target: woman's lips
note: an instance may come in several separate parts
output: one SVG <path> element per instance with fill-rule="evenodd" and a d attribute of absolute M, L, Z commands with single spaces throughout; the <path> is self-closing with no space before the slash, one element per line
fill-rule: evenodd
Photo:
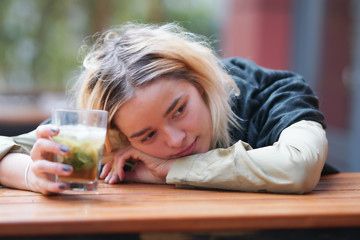
<path fill-rule="evenodd" d="M 174 154 L 174 158 L 178 158 L 190 155 L 191 154 L 195 151 L 197 139 L 197 137 L 192 144 L 185 149 L 181 151 L 175 155 Z"/>

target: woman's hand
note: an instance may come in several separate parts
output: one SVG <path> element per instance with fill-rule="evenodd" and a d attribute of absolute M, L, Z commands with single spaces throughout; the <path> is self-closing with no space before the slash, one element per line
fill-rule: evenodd
<path fill-rule="evenodd" d="M 130 146 L 116 153 L 111 161 L 105 164 L 100 177 L 105 178 L 104 182 L 112 184 L 121 181 L 132 181 L 136 182 L 157 183 L 166 183 L 166 177 L 175 160 L 169 160 L 157 158 L 148 155 Z M 126 161 L 133 161 L 137 163 L 136 168 L 132 171 L 124 171 L 124 168 Z"/>
<path fill-rule="evenodd" d="M 62 145 L 56 142 L 51 140 L 51 137 L 55 136 L 59 133 L 59 129 L 53 125 L 48 125 L 43 125 L 39 126 L 36 130 L 37 140 L 32 149 L 30 154 L 32 162 L 28 170 L 29 171 L 26 179 L 29 189 L 36 192 L 40 192 L 44 194 L 57 193 L 62 191 L 66 189 L 66 185 L 63 183 L 55 183 L 55 175 L 66 176 L 70 176 L 73 170 L 71 166 L 55 162 L 54 161 L 54 153 L 62 156 L 66 156 L 69 151 L 68 147 Z"/>

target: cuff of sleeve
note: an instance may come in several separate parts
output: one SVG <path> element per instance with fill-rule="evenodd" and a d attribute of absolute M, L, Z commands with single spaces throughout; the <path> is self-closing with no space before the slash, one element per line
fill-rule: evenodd
<path fill-rule="evenodd" d="M 36 140 L 36 136 L 35 129 L 34 131 L 21 135 L 14 137 L 12 137 L 0 136 L 0 160 L 4 157 L 9 153 L 21 153 L 29 155 L 32 148 Z"/>
<path fill-rule="evenodd" d="M 18 148 L 20 147 L 16 145 L 14 141 L 13 141 L 9 138 L 8 137 L 4 137 L 0 136 L 0 160 L 9 152 L 14 148 Z"/>
<path fill-rule="evenodd" d="M 187 176 L 194 164 L 196 157 L 194 156 L 187 156 L 189 157 L 184 157 L 176 160 L 174 164 L 170 170 L 166 178 L 166 183 L 169 184 L 187 184 Z"/>
<path fill-rule="evenodd" d="M 215 149 L 208 152 L 207 153 L 197 154 L 181 158 L 175 161 L 166 178 L 166 183 L 170 184 L 183 185 L 191 185 L 195 184 L 200 186 L 207 185 L 207 181 L 212 178 L 223 179 L 225 178 L 219 169 L 223 169 L 227 166 L 233 167 L 234 158 L 233 155 L 237 152 L 241 152 L 247 151 L 252 149 L 250 145 L 239 140 L 236 144 L 226 149 Z"/>

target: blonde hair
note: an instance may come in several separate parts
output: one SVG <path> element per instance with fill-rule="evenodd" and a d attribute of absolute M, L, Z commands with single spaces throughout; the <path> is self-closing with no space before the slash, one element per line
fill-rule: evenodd
<path fill-rule="evenodd" d="M 232 143 L 229 131 L 231 126 L 237 126 L 236 117 L 230 107 L 230 97 L 234 90 L 238 91 L 234 82 L 225 71 L 206 41 L 201 37 L 185 31 L 175 23 L 169 23 L 161 26 L 130 23 L 124 25 L 111 28 L 99 36 L 84 59 L 82 72 L 75 87 L 77 99 L 76 103 L 78 108 L 106 110 L 109 112 L 109 127 L 117 136 L 110 141 L 113 149 L 127 144 L 126 138 L 116 127 L 113 123 L 114 116 L 119 107 L 131 98 L 136 88 L 149 84 L 155 80 L 164 77 L 176 79 L 186 79 L 203 91 L 203 97 L 211 113 L 213 128 L 211 148 L 228 146 Z M 107 150 L 111 150 L 111 146 L 106 146 Z"/>

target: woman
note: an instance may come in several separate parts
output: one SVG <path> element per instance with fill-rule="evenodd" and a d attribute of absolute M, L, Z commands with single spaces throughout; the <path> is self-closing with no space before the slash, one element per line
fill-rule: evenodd
<path fill-rule="evenodd" d="M 305 193 L 311 191 L 318 182 L 327 156 L 327 142 L 323 115 L 318 109 L 318 99 L 300 76 L 290 72 L 265 69 L 245 59 L 235 58 L 219 61 L 203 39 L 184 31 L 176 25 L 168 24 L 161 26 L 134 24 L 127 24 L 109 30 L 100 36 L 84 59 L 82 72 L 75 87 L 76 107 L 86 109 L 100 109 L 109 111 L 109 128 L 104 157 L 105 164 L 101 176 L 108 183 L 128 181 L 160 183 L 257 192 Z M 49 161 L 51 153 L 66 155 L 69 149 L 49 139 L 59 133 L 54 126 L 48 124 L 37 127 L 36 132 L 13 138 L 2 138 L 0 170 L 0 181 L 3 185 L 46 193 L 56 193 L 64 190 L 65 184 L 53 182 L 53 174 L 71 175 L 72 167 Z M 135 161 L 136 165 L 131 171 L 124 171 L 124 165 Z"/>

